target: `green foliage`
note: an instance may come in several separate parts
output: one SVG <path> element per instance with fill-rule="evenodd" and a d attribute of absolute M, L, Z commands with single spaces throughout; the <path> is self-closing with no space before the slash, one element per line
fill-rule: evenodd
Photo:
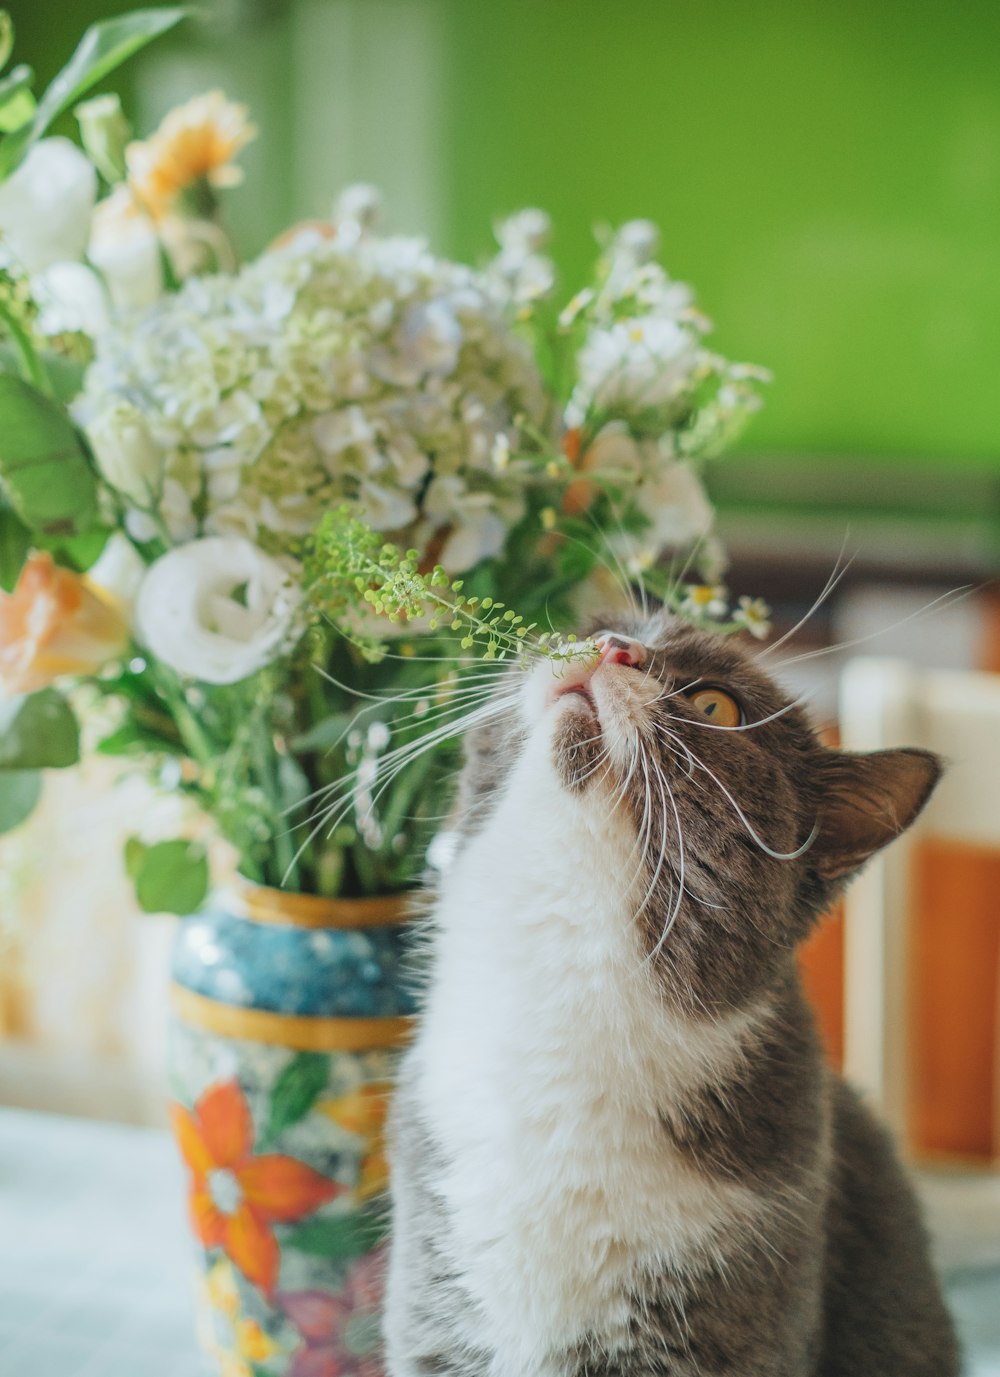
<path fill-rule="evenodd" d="M 387 1234 L 388 1222 L 384 1211 L 373 1210 L 344 1217 L 314 1218 L 286 1233 L 283 1240 L 284 1246 L 305 1253 L 320 1255 L 335 1261 L 349 1261 L 362 1256 L 378 1245 Z"/>
<path fill-rule="evenodd" d="M 301 1052 L 296 1054 L 280 1074 L 271 1093 L 268 1118 L 258 1147 L 272 1145 L 287 1128 L 301 1121 L 309 1112 L 327 1085 L 329 1072 L 328 1058 L 321 1053 Z"/>
<path fill-rule="evenodd" d="M 25 771 L 0 771 L 0 834 L 13 830 L 28 818 L 38 803 L 41 794 L 42 778 L 40 772 L 29 770 Z"/>
<path fill-rule="evenodd" d="M 66 700 L 55 689 L 47 688 L 32 694 L 5 700 L 0 705 L 0 772 L 9 771 L 21 772 L 49 768 L 63 768 L 75 764 L 79 758 L 79 731 L 76 717 Z M 0 773 L 0 788 L 4 788 L 4 779 Z"/>
<path fill-rule="evenodd" d="M 32 118 L 0 142 L 0 180 L 10 175 L 33 143 L 43 136 L 55 119 L 107 76 L 150 42 L 178 24 L 190 11 L 184 7 L 164 7 L 136 11 L 91 25 L 86 31 L 69 61 L 53 80 L 38 103 Z"/>
<path fill-rule="evenodd" d="M 97 510 L 97 484 L 90 462 L 88 446 L 62 406 L 23 380 L 10 374 L 0 374 L 0 414 L 5 419 L 0 435 L 0 475 L 11 503 L 24 524 L 49 536 L 67 536 L 85 532 L 94 522 Z"/>
<path fill-rule="evenodd" d="M 8 592 L 12 591 L 31 547 L 31 534 L 29 530 L 5 501 L 0 490 L 0 588 Z"/>
<path fill-rule="evenodd" d="M 183 916 L 198 910 L 206 897 L 209 881 L 208 861 L 204 848 L 195 843 L 180 839 L 146 845 L 136 838 L 130 838 L 125 847 L 126 870 L 134 885 L 140 907 L 147 912 L 169 912 Z"/>
<path fill-rule="evenodd" d="M 12 70 L 7 76 L 0 80 L 0 132 L 9 133 L 22 128 L 36 113 L 36 104 L 31 88 L 34 81 L 34 72 L 31 67 L 21 64 Z"/>
<path fill-rule="evenodd" d="M 547 633 L 534 634 L 538 623 L 526 623 L 523 616 L 488 594 L 481 597 L 464 592 L 465 580 L 452 579 L 440 564 L 425 572 L 421 567 L 419 551 L 402 551 L 343 508 L 327 514 L 312 539 L 307 560 L 306 581 L 323 612 L 373 660 L 381 658 L 383 647 L 374 636 L 359 629 L 358 608 L 363 605 L 392 624 L 416 624 L 417 631 L 438 632 L 457 640 L 460 649 L 486 661 L 503 660 L 529 651 L 553 660 L 584 658 L 594 653 L 591 642 L 577 643 L 574 634 L 563 638 Z"/>

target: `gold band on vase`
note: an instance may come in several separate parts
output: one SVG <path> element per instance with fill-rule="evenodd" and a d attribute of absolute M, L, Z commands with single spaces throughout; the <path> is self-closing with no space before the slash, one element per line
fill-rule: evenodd
<path fill-rule="evenodd" d="M 255 884 L 238 877 L 226 894 L 226 908 L 236 915 L 256 922 L 310 928 L 355 929 L 402 924 L 409 917 L 412 895 L 400 894 L 363 898 L 335 899 L 291 892 Z"/>
<path fill-rule="evenodd" d="M 171 1002 L 174 1013 L 183 1024 L 202 1028 L 221 1037 L 259 1042 L 304 1051 L 328 1052 L 341 1051 L 355 1052 L 403 1047 L 410 1038 L 414 1019 L 405 1017 L 371 1018 L 345 1018 L 280 1014 L 272 1011 L 246 1008 L 223 1003 L 174 984 L 171 988 Z"/>

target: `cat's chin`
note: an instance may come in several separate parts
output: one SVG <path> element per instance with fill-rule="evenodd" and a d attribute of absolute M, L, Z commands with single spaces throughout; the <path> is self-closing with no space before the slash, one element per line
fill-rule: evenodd
<path fill-rule="evenodd" d="M 552 749 L 554 762 L 561 781 L 567 788 L 580 789 L 593 779 L 602 751 L 602 731 L 596 703 L 591 693 L 583 686 L 560 693 L 553 707 L 555 717 L 552 734 Z"/>

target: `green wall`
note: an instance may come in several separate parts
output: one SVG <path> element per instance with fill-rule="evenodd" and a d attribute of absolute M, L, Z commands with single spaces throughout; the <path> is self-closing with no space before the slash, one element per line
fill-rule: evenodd
<path fill-rule="evenodd" d="M 255 248 L 294 215 L 325 210 L 326 187 L 312 208 L 287 184 L 288 138 L 306 149 L 315 118 L 332 153 L 314 149 L 319 180 L 337 152 L 345 54 L 331 54 L 328 100 L 320 54 L 306 50 L 312 94 L 304 107 L 295 67 L 305 31 L 347 35 L 350 71 L 378 73 L 395 20 L 425 19 L 435 60 L 413 53 L 414 81 L 433 88 L 435 167 L 434 220 L 441 249 L 478 259 L 490 250 L 489 226 L 497 214 L 533 202 L 549 208 L 557 224 L 556 253 L 570 285 L 584 272 L 593 250 L 591 224 L 642 215 L 661 222 L 668 269 L 696 283 L 704 308 L 719 322 L 718 347 L 772 368 L 777 376 L 766 407 L 742 443 L 748 451 L 978 462 L 1000 468 L 1000 8 L 996 0 L 824 0 L 272 0 L 218 0 L 206 8 L 230 19 L 217 48 L 228 51 L 226 88 L 254 102 L 264 131 L 243 201 Z M 359 76 L 349 170 L 392 181 L 393 119 L 402 119 L 394 74 L 375 99 Z M 26 39 L 21 53 L 42 68 L 65 52 L 85 19 L 104 8 L 93 0 L 12 0 Z M 200 70 L 212 43 L 190 31 L 191 61 Z M 246 90 L 236 35 L 256 56 Z M 339 23 L 316 27 L 317 10 Z"/>
<path fill-rule="evenodd" d="M 449 148 L 452 249 L 468 255 L 484 248 L 483 226 L 495 210 L 534 201 L 549 208 L 559 224 L 559 256 L 570 277 L 583 271 L 591 251 L 589 224 L 643 214 L 661 222 L 667 268 L 697 284 L 704 307 L 719 323 L 719 347 L 771 367 L 777 376 L 767 406 L 743 442 L 754 449 L 1000 460 L 1000 4 L 913 0 L 828 0 L 823 5 L 783 0 L 542 0 L 484 4 L 460 0 L 452 6 Z"/>

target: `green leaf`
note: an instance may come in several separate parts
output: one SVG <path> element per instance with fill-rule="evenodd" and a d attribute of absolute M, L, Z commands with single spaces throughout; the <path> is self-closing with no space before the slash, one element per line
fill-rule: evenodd
<path fill-rule="evenodd" d="M 388 1220 L 384 1212 L 368 1211 L 341 1217 L 315 1218 L 284 1234 L 283 1246 L 306 1253 L 321 1255 L 333 1260 L 352 1260 L 372 1250 L 388 1233 Z"/>
<path fill-rule="evenodd" d="M 12 509 L 3 503 L 0 493 L 0 587 L 8 592 L 12 591 L 31 547 L 31 533 Z"/>
<path fill-rule="evenodd" d="M 162 842 L 147 846 L 136 838 L 130 838 L 125 847 L 126 870 L 133 882 L 140 907 L 148 913 L 169 912 L 184 916 L 200 908 L 208 891 L 209 877 L 208 861 L 203 846 L 181 839 Z"/>
<path fill-rule="evenodd" d="M 42 777 L 37 771 L 11 771 L 0 774 L 0 834 L 10 831 L 25 821 L 33 811 L 40 797 L 42 785 Z"/>
<path fill-rule="evenodd" d="M 23 380 L 5 372 L 0 375 L 0 475 L 10 501 L 25 524 L 52 537 L 79 534 L 92 526 L 97 510 L 97 483 L 90 465 L 88 446 L 62 406 Z"/>
<path fill-rule="evenodd" d="M 10 57 L 13 50 L 15 33 L 12 18 L 7 10 L 0 10 L 0 71 L 5 66 Z"/>
<path fill-rule="evenodd" d="M 329 1059 L 321 1053 L 302 1052 L 296 1055 L 279 1075 L 271 1094 L 268 1118 L 261 1141 L 262 1144 L 273 1144 L 285 1129 L 303 1119 L 327 1086 L 329 1073 Z"/>
<path fill-rule="evenodd" d="M 99 753 L 111 756 L 168 752 L 172 754 L 184 753 L 177 740 L 169 738 L 152 729 L 127 719 L 121 726 L 107 735 L 98 743 L 96 748 Z"/>
<path fill-rule="evenodd" d="M 320 720 L 290 741 L 290 748 L 298 754 L 317 752 L 328 750 L 337 744 L 345 734 L 354 718 L 353 713 L 338 713 Z"/>
<path fill-rule="evenodd" d="M 35 115 L 36 103 L 30 87 L 35 79 L 33 69 L 23 64 L 15 68 L 4 78 L 0 81 L 0 132 L 11 132 L 21 128 Z"/>
<path fill-rule="evenodd" d="M 86 369 L 84 365 L 74 360 L 42 350 L 38 355 L 57 400 L 68 403 L 76 397 L 82 388 L 82 382 Z M 19 373 L 21 366 L 21 357 L 16 349 L 4 342 L 0 342 L 0 371 L 11 373 Z"/>
<path fill-rule="evenodd" d="M 75 715 L 66 700 L 55 689 L 47 688 L 32 694 L 7 700 L 0 707 L 0 771 L 32 771 L 44 768 L 62 768 L 75 764 L 79 758 L 79 730 Z M 5 787 L 5 780 L 0 775 L 0 789 Z"/>
<path fill-rule="evenodd" d="M 91 25 L 86 31 L 68 63 L 55 77 L 40 100 L 34 119 L 0 144 L 0 180 L 9 175 L 33 143 L 42 137 L 54 120 L 88 91 L 147 44 L 179 23 L 190 11 L 185 7 L 163 7 L 136 11 Z"/>

